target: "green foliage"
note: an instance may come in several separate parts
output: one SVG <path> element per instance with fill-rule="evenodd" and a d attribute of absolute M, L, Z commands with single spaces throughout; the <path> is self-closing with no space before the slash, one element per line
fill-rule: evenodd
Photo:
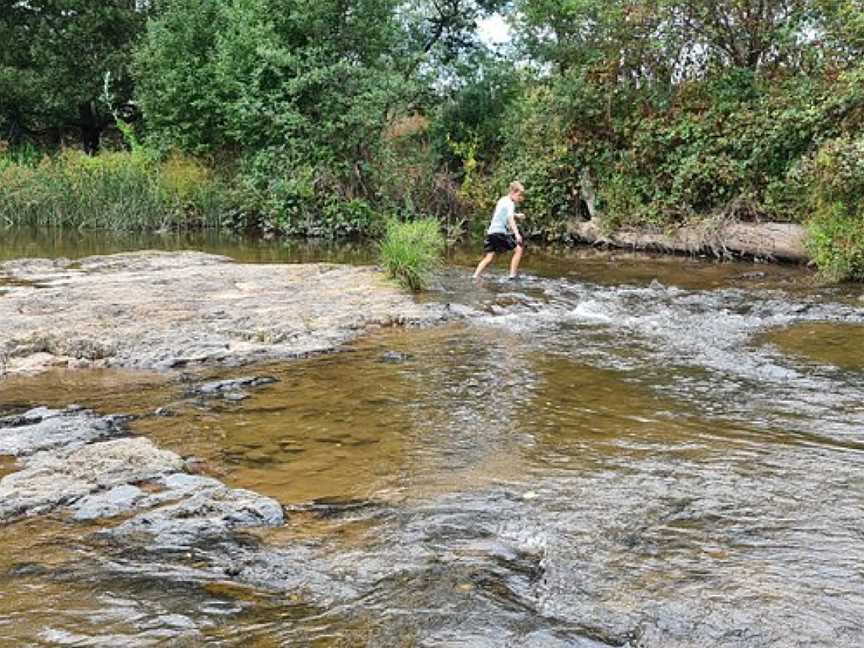
<path fill-rule="evenodd" d="M 387 224 L 386 234 L 379 245 L 379 260 L 386 273 L 404 287 L 416 292 L 427 287 L 433 272 L 438 267 L 445 244 L 437 219 L 427 218 L 421 220 L 405 222 L 391 221 Z"/>
<path fill-rule="evenodd" d="M 527 188 L 524 202 L 519 208 L 527 214 L 528 219 L 521 228 L 527 233 L 553 238 L 562 236 L 567 219 L 578 213 L 578 151 L 568 146 L 564 121 L 556 112 L 552 95 L 547 87 L 539 86 L 528 91 L 508 109 L 502 128 L 503 146 L 486 194 L 490 202 L 485 207 L 482 217 L 487 219 L 495 200 L 505 193 L 511 181 L 520 180 Z"/>
<path fill-rule="evenodd" d="M 864 137 L 845 136 L 825 143 L 814 157 L 811 164 L 810 202 L 814 213 L 807 223 L 809 236 L 808 248 L 821 273 L 832 280 L 864 280 Z"/>
<path fill-rule="evenodd" d="M 0 108 L 0 137 L 16 140 L 25 137 L 57 141 L 69 130 L 92 129 L 94 136 L 114 120 L 98 103 L 104 74 L 110 70 L 122 102 L 128 101 L 133 91 L 129 71 L 131 45 L 144 29 L 146 3 L 141 4 L 128 0 L 28 0 L 24 3 L 5 0 L 0 11 Z"/>
<path fill-rule="evenodd" d="M 850 215 L 844 205 L 836 204 L 824 208 L 815 214 L 807 223 L 808 233 L 808 249 L 821 274 L 828 279 L 834 281 L 853 280 L 864 281 L 864 214 Z"/>
<path fill-rule="evenodd" d="M 152 158 L 125 152 L 105 153 L 92 157 L 69 149 L 54 157 L 44 157 L 35 167 L 0 156 L 0 225 L 64 227 L 123 230 L 145 230 L 219 226 L 231 205 L 230 193 L 226 184 L 199 161 L 177 154 L 160 163 Z"/>
<path fill-rule="evenodd" d="M 487 52 L 480 50 L 459 67 L 459 85 L 439 103 L 431 118 L 429 137 L 435 153 L 454 171 L 459 172 L 465 162 L 464 147 L 470 146 L 474 159 L 481 164 L 488 163 L 495 158 L 502 144 L 502 122 L 507 109 L 520 92 L 520 75 L 514 71 L 510 61 L 498 59 Z"/>
<path fill-rule="evenodd" d="M 288 147 L 294 156 L 311 165 L 351 160 L 378 137 L 388 107 L 396 103 L 407 88 L 388 54 L 397 49 L 398 32 L 393 0 L 364 0 L 350 5 L 336 0 L 311 3 L 300 0 L 234 0 L 228 3 L 214 0 L 169 0 L 158 17 L 150 22 L 146 37 L 134 56 L 137 93 L 147 117 L 151 138 L 161 146 L 198 150 L 232 148 L 250 152 L 272 147 Z"/>
<path fill-rule="evenodd" d="M 394 127 L 407 119 L 400 111 L 418 91 L 419 59 L 435 41 L 427 41 L 420 50 L 406 49 L 405 38 L 412 33 L 411 12 L 400 14 L 397 0 L 363 0 L 359 3 L 258 0 L 215 1 L 165 0 L 158 18 L 152 21 L 134 60 L 138 92 L 147 120 L 148 140 L 154 148 L 227 154 L 238 158 L 237 193 L 240 220 L 263 229 L 291 235 L 326 236 L 370 235 L 381 229 L 380 212 L 413 216 L 421 207 L 429 213 L 453 213 L 446 200 L 439 200 L 437 159 L 429 163 L 425 139 L 391 134 Z M 447 24 L 435 37 L 439 39 L 456 28 Z M 193 62 L 179 67 L 177 60 Z M 417 181 L 405 183 L 407 175 Z"/>
<path fill-rule="evenodd" d="M 524 53 L 547 65 L 510 105 L 503 119 L 500 155 L 492 165 L 497 188 L 509 178 L 521 178 L 529 188 L 524 207 L 533 233 L 555 238 L 560 235 L 567 220 L 584 211 L 586 177 L 596 188 L 601 223 L 609 230 L 625 226 L 671 226 L 694 219 L 717 216 L 801 222 L 807 217 L 808 176 L 803 163 L 821 143 L 864 123 L 863 70 L 842 49 L 802 49 L 800 45 L 830 26 L 838 14 L 837 3 L 790 0 L 773 4 L 757 15 L 755 2 L 736 2 L 708 3 L 700 0 L 618 3 L 544 1 L 517 3 L 524 17 L 519 34 Z M 741 21 L 739 30 L 724 29 L 722 18 L 746 15 L 760 17 Z M 848 13 L 850 3 L 839 2 Z"/>
<path fill-rule="evenodd" d="M 275 232 L 286 235 L 330 238 L 360 236 L 374 236 L 381 228 L 379 210 L 367 200 L 354 194 L 350 185 L 344 184 L 339 176 L 325 174 L 322 169 L 313 167 L 283 150 L 272 148 L 244 157 L 235 178 L 235 201 L 245 224 L 269 232 Z"/>
<path fill-rule="evenodd" d="M 864 12 L 860 0 L 630 0 L 621 3 L 596 0 L 358 0 L 158 0 L 146 1 L 31 0 L 11 3 L 0 14 L 0 41 L 10 45 L 0 52 L 0 126 L 16 144 L 0 154 L 0 218 L 79 226 L 173 227 L 205 222 L 304 236 L 378 236 L 384 227 L 380 213 L 411 221 L 421 214 L 436 217 L 449 239 L 485 224 L 494 201 L 515 178 L 527 185 L 522 229 L 531 236 L 565 238 L 569 220 L 595 207 L 604 228 L 647 225 L 667 228 L 702 217 L 809 222 L 816 259 L 835 276 L 856 276 L 860 189 L 855 134 L 864 124 Z M 71 128 L 93 133 L 115 122 L 130 153 L 110 153 L 90 161 L 70 153 L 47 159 L 20 140 L 59 140 Z M 514 41 L 494 55 L 478 41 L 476 21 L 492 10 L 513 17 Z M 134 95 L 145 118 L 132 129 L 116 108 Z M 98 101 L 103 78 L 105 102 Z"/>
<path fill-rule="evenodd" d="M 414 115 L 396 122 L 388 131 L 370 167 L 370 173 L 379 210 L 406 219 L 414 219 L 421 213 L 437 218 L 442 224 L 449 237 L 457 237 L 461 235 L 465 223 L 466 211 L 456 178 L 444 168 L 427 137 L 428 121 L 422 116 Z"/>

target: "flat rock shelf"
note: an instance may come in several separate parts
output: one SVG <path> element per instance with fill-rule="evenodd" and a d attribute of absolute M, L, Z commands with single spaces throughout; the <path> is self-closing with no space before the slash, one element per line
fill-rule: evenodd
<path fill-rule="evenodd" d="M 374 268 L 319 264 L 238 264 L 225 257 L 195 252 L 143 252 L 90 257 L 75 262 L 65 259 L 23 259 L 0 264 L 0 274 L 10 285 L 0 301 L 0 371 L 11 373 L 37 372 L 58 366 L 74 368 L 105 367 L 152 370 L 166 370 L 206 364 L 236 365 L 254 361 L 288 358 L 333 349 L 371 328 L 396 325 L 418 325 L 442 320 L 445 312 L 440 306 L 416 303 L 412 297 L 386 281 Z"/>

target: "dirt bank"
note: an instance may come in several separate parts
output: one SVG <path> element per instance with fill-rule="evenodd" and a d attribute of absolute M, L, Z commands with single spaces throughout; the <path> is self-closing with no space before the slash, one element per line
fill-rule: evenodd
<path fill-rule="evenodd" d="M 285 358 L 335 348 L 371 327 L 432 322 L 444 317 L 441 307 L 417 304 L 412 297 L 385 281 L 375 269 L 324 264 L 285 265 L 237 264 L 228 258 L 195 252 L 168 253 L 151 251 L 86 258 L 75 262 L 67 260 L 26 259 L 0 263 L 0 372 L 36 372 L 52 367 L 111 367 L 163 370 L 203 364 L 239 364 L 252 361 Z"/>

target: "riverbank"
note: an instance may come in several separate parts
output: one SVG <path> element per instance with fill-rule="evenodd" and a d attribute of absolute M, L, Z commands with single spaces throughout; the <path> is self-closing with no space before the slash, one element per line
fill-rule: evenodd
<path fill-rule="evenodd" d="M 0 303 L 0 348 L 4 353 L 6 373 L 37 372 L 53 367 L 167 370 L 206 365 L 236 365 L 254 361 L 282 359 L 333 349 L 371 328 L 396 325 L 417 325 L 441 320 L 445 313 L 440 306 L 416 303 L 412 297 L 391 284 L 373 268 L 319 264 L 240 264 L 220 256 L 191 252 L 163 252 L 147 251 L 79 259 L 24 259 L 0 263 L 0 276 L 5 278 L 4 295 Z"/>

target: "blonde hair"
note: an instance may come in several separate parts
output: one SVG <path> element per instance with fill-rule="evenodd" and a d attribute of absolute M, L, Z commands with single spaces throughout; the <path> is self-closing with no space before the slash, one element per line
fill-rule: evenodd
<path fill-rule="evenodd" d="M 521 182 L 517 181 L 512 181 L 509 186 L 509 192 L 512 193 L 517 192 L 524 193 L 525 189 Z"/>

